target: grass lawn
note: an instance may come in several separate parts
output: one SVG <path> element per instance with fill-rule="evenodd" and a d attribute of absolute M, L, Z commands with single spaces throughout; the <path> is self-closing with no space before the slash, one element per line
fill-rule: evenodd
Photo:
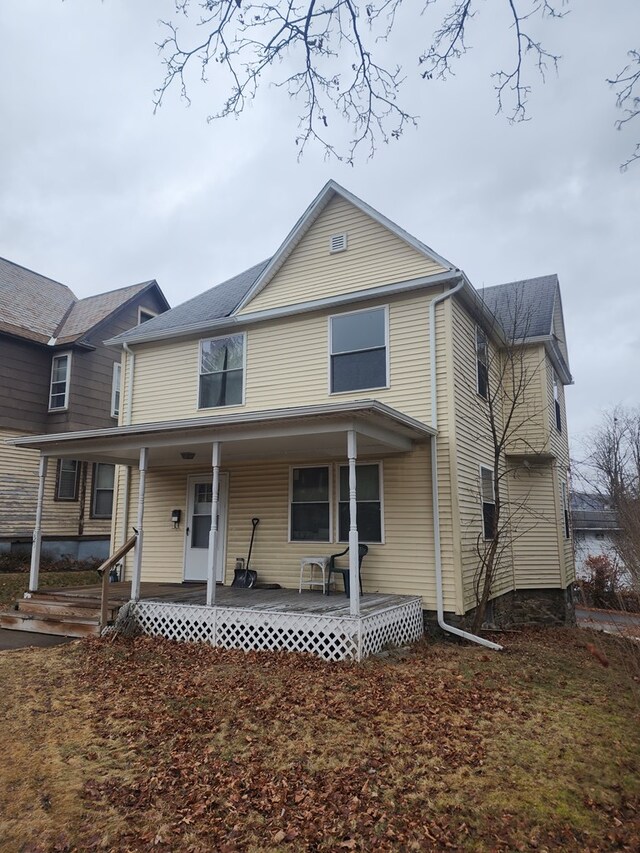
<path fill-rule="evenodd" d="M 40 590 L 65 587 L 82 586 L 100 583 L 96 570 L 91 571 L 55 572 L 41 572 L 39 576 L 39 586 Z M 0 610 L 9 608 L 29 587 L 29 572 L 4 573 L 0 572 Z"/>
<path fill-rule="evenodd" d="M 0 851 L 126 850 L 131 851 L 444 851 L 570 851 L 637 850 L 640 843 L 640 704 L 626 645 L 614 637 L 598 637 L 598 657 L 588 650 L 589 632 L 574 630 L 531 631 L 503 636 L 504 653 L 450 643 L 421 644 L 409 655 L 353 665 L 328 664 L 303 655 L 234 652 L 147 638 L 86 640 L 52 649 L 0 653 L 4 714 L 0 716 L 0 740 L 5 747 L 0 769 Z"/>

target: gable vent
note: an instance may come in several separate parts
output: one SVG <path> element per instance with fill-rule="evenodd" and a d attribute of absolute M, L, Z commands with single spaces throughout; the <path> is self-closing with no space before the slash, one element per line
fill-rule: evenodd
<path fill-rule="evenodd" d="M 330 237 L 329 249 L 330 253 L 336 253 L 344 251 L 347 249 L 347 232 L 339 234 L 335 234 Z"/>

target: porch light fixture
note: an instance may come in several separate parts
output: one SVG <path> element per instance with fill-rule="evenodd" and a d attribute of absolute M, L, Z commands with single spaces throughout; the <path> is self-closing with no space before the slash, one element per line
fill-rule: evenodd
<path fill-rule="evenodd" d="M 180 453 L 182 459 L 187 460 L 191 460 L 196 457 L 195 456 L 195 452 L 190 452 L 184 451 Z"/>

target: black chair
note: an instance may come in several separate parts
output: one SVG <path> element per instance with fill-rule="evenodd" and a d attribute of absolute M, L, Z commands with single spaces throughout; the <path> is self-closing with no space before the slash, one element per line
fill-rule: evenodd
<path fill-rule="evenodd" d="M 350 596 L 350 574 L 349 567 L 336 566 L 336 559 L 348 554 L 349 548 L 347 547 L 344 551 L 330 556 L 328 566 L 328 571 L 327 582 L 325 590 L 326 595 L 330 594 L 331 577 L 332 573 L 341 574 L 343 579 L 345 596 Z M 359 544 L 358 549 L 358 569 L 360 592 L 362 594 L 361 566 L 364 556 L 368 553 L 369 547 L 364 544 Z"/>

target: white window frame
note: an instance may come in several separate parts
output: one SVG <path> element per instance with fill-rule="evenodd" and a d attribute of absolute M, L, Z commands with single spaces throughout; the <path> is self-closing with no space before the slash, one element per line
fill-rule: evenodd
<path fill-rule="evenodd" d="M 559 382 L 555 370 L 553 370 L 553 376 L 552 380 L 553 384 L 553 408 L 551 414 L 552 425 L 558 433 L 562 433 L 562 417 L 560 399 Z"/>
<path fill-rule="evenodd" d="M 487 537 L 485 534 L 484 503 L 490 504 L 493 503 L 495 513 L 495 485 L 494 483 L 495 469 L 486 464 L 479 464 L 479 479 L 480 493 L 481 515 L 482 533 L 484 541 L 491 542 L 496 537 Z M 483 485 L 483 470 L 490 472 L 491 476 L 492 492 L 493 500 L 491 501 L 484 499 Z"/>
<path fill-rule="evenodd" d="M 566 541 L 571 538 L 571 525 L 568 495 L 568 484 L 566 479 L 560 479 L 562 519 L 563 539 Z"/>
<path fill-rule="evenodd" d="M 476 323 L 474 340 L 475 352 L 476 387 L 476 393 L 481 399 L 488 400 L 489 396 L 489 338 L 485 331 Z M 480 392 L 480 376 L 479 365 L 481 362 L 479 356 L 478 337 L 480 334 L 484 337 L 486 348 L 486 363 L 483 362 L 486 372 L 486 396 Z"/>
<path fill-rule="evenodd" d="M 288 503 L 287 507 L 288 511 L 288 543 L 298 545 L 308 545 L 321 544 L 326 546 L 334 543 L 334 502 L 333 465 L 329 463 L 324 463 L 320 462 L 317 464 L 308 463 L 289 466 L 289 486 Z M 328 471 L 328 495 L 329 517 L 329 534 L 327 540 L 293 540 L 291 526 L 291 509 L 293 502 L 293 471 L 307 468 L 326 468 Z"/>
<path fill-rule="evenodd" d="M 389 334 L 389 304 L 371 306 L 367 308 L 338 313 L 329 315 L 328 320 L 328 359 L 327 370 L 328 390 L 329 396 L 338 396 L 350 394 L 356 394 L 362 391 L 367 391 L 388 390 L 390 387 L 390 357 Z M 333 391 L 332 388 L 332 321 L 334 318 L 380 310 L 384 309 L 385 353 L 386 384 L 378 386 L 340 391 Z M 371 350 L 354 350 L 348 352 L 366 352 Z M 338 353 L 335 355 L 343 355 L 348 353 Z"/>
<path fill-rule="evenodd" d="M 235 407 L 244 406 L 246 399 L 247 348 L 247 335 L 246 331 L 242 331 L 219 336 L 204 338 L 199 341 L 198 350 L 198 374 L 196 404 L 196 410 L 201 411 L 212 411 Z M 243 340 L 242 376 L 242 398 L 240 403 L 232 403 L 219 406 L 200 406 L 200 377 L 208 374 L 202 374 L 201 370 L 202 360 L 202 347 L 205 342 L 224 340 L 229 338 L 241 336 Z"/>
<path fill-rule="evenodd" d="M 149 309 L 139 305 L 138 308 L 138 321 L 137 325 L 141 325 L 142 323 L 154 318 L 159 315 L 155 312 Z M 149 315 L 147 320 L 143 321 L 141 317 L 142 313 Z"/>
<path fill-rule="evenodd" d="M 113 362 L 112 381 L 111 406 L 111 417 L 118 419 L 119 417 L 122 398 L 121 388 L 122 382 L 122 364 L 118 361 Z M 118 404 L 116 407 L 116 397 Z"/>
<path fill-rule="evenodd" d="M 68 410 L 69 399 L 72 361 L 72 351 L 66 351 L 64 352 L 56 353 L 52 356 L 49 395 L 48 412 L 60 412 Z M 67 356 L 67 371 L 65 383 L 65 397 L 63 406 L 52 407 L 53 385 L 54 367 L 56 360 Z"/>
<path fill-rule="evenodd" d="M 368 544 L 378 544 L 382 545 L 386 544 L 385 529 L 384 494 L 383 464 L 381 460 L 363 460 L 356 462 L 356 467 L 363 465 L 377 465 L 378 469 L 380 514 L 381 538 L 379 541 L 362 540 L 359 533 L 359 542 L 367 541 Z M 336 511 L 335 540 L 336 544 L 348 544 L 348 538 L 344 540 L 340 540 L 340 523 L 339 518 L 340 492 L 340 468 L 348 468 L 348 463 L 336 462 L 337 471 L 335 478 L 335 499 Z"/>
<path fill-rule="evenodd" d="M 111 463 L 99 463 L 95 462 L 93 466 L 92 474 L 90 512 L 90 517 L 93 519 L 97 519 L 108 520 L 113 518 L 115 495 L 115 464 Z M 112 467 L 114 472 L 113 488 L 111 489 L 112 497 L 111 510 L 108 515 L 97 514 L 95 510 L 96 496 L 98 489 L 97 485 L 98 475 L 98 469 L 100 465 L 108 465 Z M 109 491 L 104 489 L 99 489 L 102 491 Z"/>

